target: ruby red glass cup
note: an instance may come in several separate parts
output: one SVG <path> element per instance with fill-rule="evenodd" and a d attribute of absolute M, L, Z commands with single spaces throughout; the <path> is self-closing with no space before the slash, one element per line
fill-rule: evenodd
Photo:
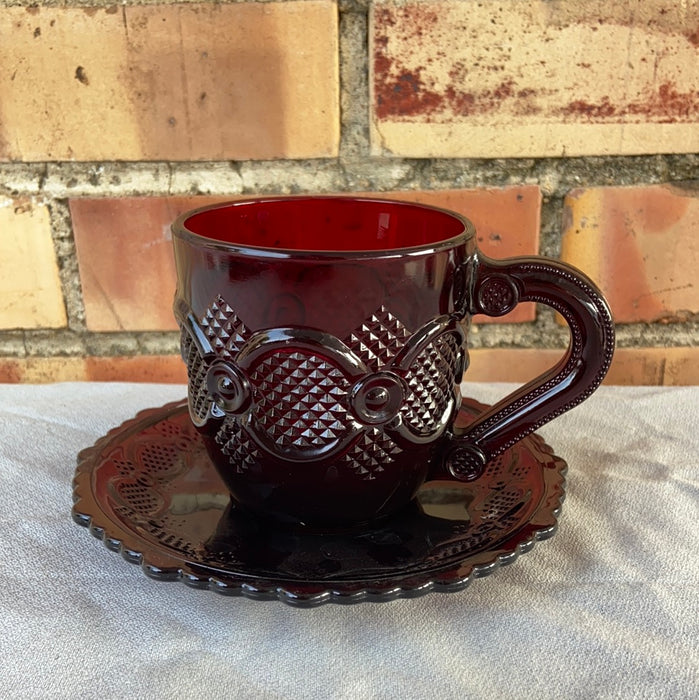
<path fill-rule="evenodd" d="M 534 256 L 494 262 L 478 251 L 473 225 L 457 214 L 417 204 L 347 197 L 293 197 L 242 201 L 200 209 L 180 217 L 173 226 L 178 283 L 174 308 L 181 331 L 182 356 L 187 365 L 189 413 L 235 503 L 256 513 L 284 521 L 326 527 L 358 525 L 391 514 L 410 503 L 424 480 L 442 477 L 467 481 L 479 478 L 487 463 L 527 434 L 587 398 L 604 378 L 613 353 L 614 333 L 609 308 L 594 284 L 578 271 L 559 262 Z M 553 307 L 568 321 L 571 338 L 567 353 L 555 367 L 492 407 L 465 429 L 452 428 L 461 400 L 459 385 L 468 365 L 467 336 L 471 314 L 504 315 L 522 301 L 537 301 Z"/>

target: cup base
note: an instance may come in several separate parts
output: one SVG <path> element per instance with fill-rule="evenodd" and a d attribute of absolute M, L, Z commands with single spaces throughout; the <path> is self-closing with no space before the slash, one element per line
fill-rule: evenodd
<path fill-rule="evenodd" d="M 202 440 L 219 475 L 228 488 L 233 500 L 251 514 L 286 525 L 314 530 L 353 531 L 396 514 L 412 502 L 435 462 L 436 445 L 416 446 L 396 457 L 386 469 L 379 469 L 368 478 L 364 477 L 336 462 L 283 463 L 273 458 L 266 461 L 261 457 L 249 463 L 245 472 L 241 474 L 231 468 L 228 458 L 214 438 L 203 433 Z"/>
<path fill-rule="evenodd" d="M 401 519 L 413 517 L 423 511 L 417 494 L 410 502 L 397 510 L 388 514 L 379 515 L 362 521 L 353 520 L 348 522 L 323 520 L 307 522 L 281 515 L 265 512 L 259 512 L 235 501 L 232 496 L 228 510 L 219 523 L 219 529 L 222 534 L 231 528 L 234 532 L 244 521 L 247 527 L 252 527 L 256 530 L 277 534 L 283 532 L 303 537 L 310 536 L 352 536 L 380 529 Z M 221 551 L 226 551 L 228 539 L 225 535 L 217 538 Z"/>

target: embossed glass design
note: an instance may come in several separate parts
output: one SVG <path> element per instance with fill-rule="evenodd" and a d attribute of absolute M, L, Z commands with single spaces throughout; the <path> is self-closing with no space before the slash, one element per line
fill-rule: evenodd
<path fill-rule="evenodd" d="M 415 597 L 432 591 L 453 592 L 511 562 L 535 544 L 553 535 L 564 494 L 565 463 L 536 435 L 528 436 L 491 462 L 478 480 L 463 483 L 442 470 L 421 487 L 414 502 L 394 515 L 359 529 L 330 532 L 282 525 L 254 515 L 230 502 L 229 493 L 203 447 L 203 437 L 192 425 L 186 405 L 180 402 L 144 411 L 81 452 L 74 482 L 75 503 L 72 518 L 128 561 L 138 564 L 147 575 L 158 580 L 180 580 L 190 586 L 255 599 L 278 599 L 295 606 L 392 600 L 399 597 Z M 466 398 L 453 427 L 457 435 L 486 407 Z M 378 448 L 371 431 L 365 439 Z"/>
<path fill-rule="evenodd" d="M 598 386 L 610 363 L 614 332 L 607 306 L 591 282 L 566 265 L 533 257 L 495 263 L 477 251 L 473 226 L 459 215 L 424 206 L 392 201 L 329 197 L 304 197 L 245 201 L 203 209 L 181 217 L 173 226 L 178 282 L 174 311 L 181 327 L 181 347 L 189 378 L 189 413 L 237 503 L 278 519 L 327 526 L 358 524 L 389 515 L 408 504 L 427 477 L 443 466 L 458 480 L 477 479 L 492 459 L 547 420 L 579 402 Z M 451 427 L 461 401 L 458 387 L 468 363 L 466 339 L 471 313 L 501 315 L 523 300 L 541 301 L 559 310 L 571 326 L 572 340 L 567 358 L 553 370 L 491 409 L 464 435 L 456 435 Z"/>

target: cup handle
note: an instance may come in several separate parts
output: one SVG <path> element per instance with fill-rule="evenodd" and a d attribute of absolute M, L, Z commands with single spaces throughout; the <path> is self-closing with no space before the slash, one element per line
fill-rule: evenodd
<path fill-rule="evenodd" d="M 560 313 L 568 324 L 571 336 L 566 354 L 553 368 L 498 402 L 457 435 L 449 434 L 443 465 L 456 479 L 469 482 L 481 476 L 487 463 L 525 436 L 588 398 L 600 384 L 609 369 L 614 349 L 614 326 L 609 306 L 594 283 L 575 268 L 554 260 L 538 257 L 520 257 L 497 261 L 477 253 L 470 276 L 471 296 L 471 313 L 481 313 L 491 316 L 500 316 L 510 312 L 520 301 L 532 301 L 546 304 Z"/>

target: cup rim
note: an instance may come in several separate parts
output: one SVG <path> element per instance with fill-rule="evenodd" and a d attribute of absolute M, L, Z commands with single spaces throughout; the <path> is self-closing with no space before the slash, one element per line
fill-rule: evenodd
<path fill-rule="evenodd" d="M 276 258 L 340 258 L 345 259 L 368 258 L 381 258 L 429 254 L 458 246 L 475 237 L 475 228 L 470 220 L 458 213 L 447 209 L 420 203 L 389 198 L 345 195 L 291 195 L 289 196 L 266 196 L 245 198 L 212 204 L 190 210 L 178 216 L 171 225 L 171 231 L 175 237 L 189 242 L 199 247 L 243 255 Z M 428 210 L 446 215 L 461 222 L 464 230 L 454 236 L 430 243 L 413 246 L 385 249 L 353 249 L 347 250 L 276 248 L 224 242 L 193 232 L 187 228 L 186 221 L 194 216 L 211 210 L 255 204 L 295 201 L 327 201 L 332 200 L 378 203 Z"/>

